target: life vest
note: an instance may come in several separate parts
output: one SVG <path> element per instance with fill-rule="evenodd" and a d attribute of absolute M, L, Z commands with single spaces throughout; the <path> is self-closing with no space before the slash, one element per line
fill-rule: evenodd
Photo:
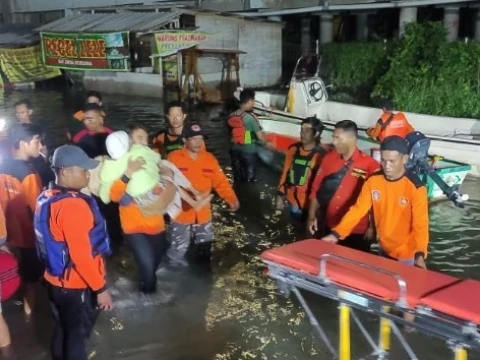
<path fill-rule="evenodd" d="M 244 124 L 243 118 L 247 113 L 243 111 L 240 115 L 236 112 L 231 115 L 227 121 L 228 125 L 231 129 L 232 142 L 235 144 L 244 145 L 249 145 L 253 143 L 255 139 L 255 135 L 251 131 L 247 130 Z M 248 113 L 253 116 L 258 123 L 258 120 L 253 113 Z"/>
<path fill-rule="evenodd" d="M 163 148 L 165 152 L 164 156 L 165 155 L 168 155 L 170 152 L 181 149 L 184 146 L 183 141 L 183 136 L 181 135 L 176 136 L 174 140 L 171 140 L 168 133 L 168 130 L 161 130 L 163 131 L 159 132 L 155 138 L 156 139 L 162 135 L 163 135 L 163 141 L 159 140 L 164 143 L 163 144 Z"/>
<path fill-rule="evenodd" d="M 0 251 L 0 300 L 4 301 L 10 298 L 17 291 L 20 286 L 21 282 L 20 277 L 18 273 L 18 263 L 14 256 L 6 252 Z"/>
<path fill-rule="evenodd" d="M 288 186 L 304 186 L 308 184 L 313 167 L 312 160 L 315 155 L 318 154 L 324 155 L 326 152 L 326 150 L 319 146 L 315 146 L 308 155 L 301 155 L 301 143 L 292 145 L 296 147 L 296 149 L 288 175 L 287 182 Z"/>
<path fill-rule="evenodd" d="M 384 120 L 382 119 L 383 117 L 378 120 L 378 124 L 379 124 L 381 128 L 380 132 L 377 139 L 381 142 L 387 137 L 396 135 L 404 138 L 408 135 L 410 127 L 404 115 L 399 113 L 394 114 L 392 113 Z"/>
<path fill-rule="evenodd" d="M 73 198 L 77 197 L 85 200 L 92 211 L 94 219 L 94 226 L 89 234 L 89 238 L 92 249 L 92 256 L 105 255 L 111 254 L 110 241 L 106 227 L 106 222 L 100 211 L 94 198 L 83 194 L 79 192 L 67 191 L 59 191 L 55 193 L 50 190 L 46 190 L 40 195 L 37 202 L 37 207 L 34 218 L 34 223 L 36 239 L 37 254 L 46 267 L 46 271 L 51 275 L 57 277 L 63 277 L 72 266 L 67 246 L 64 239 L 58 240 L 54 239 L 50 229 L 50 208 L 52 204 L 66 198 Z"/>

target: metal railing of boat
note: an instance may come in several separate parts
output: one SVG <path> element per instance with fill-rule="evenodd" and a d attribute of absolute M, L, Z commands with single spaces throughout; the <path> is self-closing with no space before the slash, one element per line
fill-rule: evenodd
<path fill-rule="evenodd" d="M 269 114 L 273 114 L 287 118 L 288 119 L 276 119 L 274 120 L 287 123 L 298 124 L 305 119 L 302 117 L 274 109 L 270 110 L 266 107 L 255 106 L 254 109 L 261 113 L 265 116 L 268 116 Z M 462 139 L 446 136 L 433 135 L 429 134 L 424 134 L 432 140 L 446 142 L 468 145 L 473 145 L 480 146 L 480 140 L 468 139 Z M 327 129 L 328 128 L 333 129 L 335 122 L 326 120 L 320 119 Z M 362 126 L 358 126 L 358 129 L 362 131 L 366 131 L 368 127 Z"/>

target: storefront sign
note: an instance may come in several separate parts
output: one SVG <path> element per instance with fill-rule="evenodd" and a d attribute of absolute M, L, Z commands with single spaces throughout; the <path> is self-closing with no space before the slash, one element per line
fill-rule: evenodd
<path fill-rule="evenodd" d="M 214 35 L 205 32 L 191 31 L 177 31 L 167 30 L 165 31 L 157 32 L 154 34 L 157 47 L 157 54 L 153 55 L 163 57 L 175 54 L 179 51 L 185 49 L 193 47 L 197 45 L 206 40 L 210 39 Z"/>
<path fill-rule="evenodd" d="M 98 34 L 71 34 L 41 33 L 43 55 L 44 63 L 48 66 L 67 69 L 90 70 L 117 71 L 129 71 L 131 66 L 129 44 L 129 36 L 128 32 L 116 32 L 118 33 Z"/>
<path fill-rule="evenodd" d="M 165 87 L 174 88 L 178 88 L 179 84 L 179 71 L 178 60 L 177 55 L 172 55 L 167 57 L 162 58 L 162 65 L 163 83 Z"/>
<path fill-rule="evenodd" d="M 61 70 L 47 67 L 43 64 L 41 46 L 35 46 L 17 49 L 0 49 L 0 62 L 2 70 L 8 79 L 10 83 L 20 83 L 31 82 L 49 79 L 61 75 Z"/>

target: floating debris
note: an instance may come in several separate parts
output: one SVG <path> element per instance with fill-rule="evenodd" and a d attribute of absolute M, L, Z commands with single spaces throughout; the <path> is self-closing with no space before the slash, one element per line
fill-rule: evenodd
<path fill-rule="evenodd" d="M 112 329 L 114 331 L 120 331 L 124 329 L 124 327 L 123 325 L 117 318 L 113 317 L 110 320 L 113 326 Z"/>

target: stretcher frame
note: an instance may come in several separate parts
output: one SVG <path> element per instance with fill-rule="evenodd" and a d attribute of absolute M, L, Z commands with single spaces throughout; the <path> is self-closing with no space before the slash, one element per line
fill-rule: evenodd
<path fill-rule="evenodd" d="M 407 291 L 407 283 L 400 275 L 374 266 L 329 253 L 320 256 L 320 273 L 315 276 L 266 259 L 261 259 L 268 267 L 268 275 L 277 281 L 281 294 L 288 297 L 292 292 L 296 296 L 306 313 L 310 323 L 317 332 L 334 359 L 345 360 L 351 360 L 350 318 L 352 318 L 363 335 L 374 351 L 369 355 L 380 360 L 388 359 L 392 331 L 411 360 L 419 359 L 400 330 L 398 324 L 412 327 L 427 335 L 444 340 L 453 353 L 455 360 L 468 360 L 467 350 L 480 351 L 480 334 L 477 329 L 477 325 L 433 310 L 423 306 L 417 306 L 414 310 L 408 307 L 406 299 Z M 397 282 L 399 289 L 399 295 L 396 301 L 386 301 L 335 282 L 327 276 L 327 263 L 330 258 L 394 277 Z M 316 294 L 339 302 L 339 347 L 337 352 L 301 293 L 300 289 L 306 290 Z M 355 313 L 354 308 L 380 317 L 379 341 L 375 341 Z M 396 315 L 398 311 L 402 313 L 408 313 L 415 316 L 415 322 L 405 321 L 402 315 Z"/>

